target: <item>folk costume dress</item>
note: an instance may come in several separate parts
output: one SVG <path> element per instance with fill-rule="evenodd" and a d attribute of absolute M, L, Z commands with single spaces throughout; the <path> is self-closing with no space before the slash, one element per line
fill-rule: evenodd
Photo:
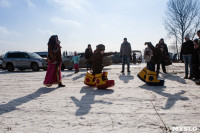
<path fill-rule="evenodd" d="M 50 40 L 49 38 L 48 49 L 48 66 L 44 82 L 42 83 L 48 87 L 53 85 L 54 84 L 61 84 L 62 79 L 61 74 L 61 65 L 62 61 L 61 54 L 61 47 L 58 41 L 56 40 L 58 39 L 57 35 L 53 35 L 55 36 L 51 36 Z"/>

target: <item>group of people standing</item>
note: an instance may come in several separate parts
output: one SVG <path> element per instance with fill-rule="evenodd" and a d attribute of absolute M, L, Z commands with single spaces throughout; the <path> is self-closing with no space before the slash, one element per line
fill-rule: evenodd
<path fill-rule="evenodd" d="M 157 43 L 154 49 L 154 53 L 152 47 L 153 46 L 148 45 L 149 43 L 145 43 L 145 45 L 147 45 L 147 46 L 144 51 L 144 59 L 147 64 L 147 65 L 152 71 L 156 71 L 158 74 L 160 71 L 160 64 L 162 67 L 162 69 L 164 73 L 167 73 L 166 68 L 166 64 L 167 66 L 166 61 L 168 60 L 166 60 L 169 56 L 168 49 L 167 45 L 165 43 L 163 38 L 161 38 L 158 43 L 158 45 Z M 153 62 L 153 66 L 152 64 Z"/>
<path fill-rule="evenodd" d="M 181 49 L 181 53 L 180 53 L 185 65 L 185 79 L 199 79 L 200 77 L 200 40 L 199 42 L 200 36 L 200 30 L 196 32 L 199 39 L 195 39 L 194 41 L 190 40 L 189 35 L 188 33 L 185 37 L 185 41 L 182 45 Z M 61 62 L 62 64 L 61 49 L 60 42 L 57 35 L 52 35 L 54 36 L 51 36 L 48 42 L 48 66 L 45 79 L 43 83 L 48 87 L 54 84 L 58 84 L 58 87 L 64 87 L 66 86 L 62 84 L 61 73 Z M 164 73 L 167 73 L 166 68 L 166 59 L 169 59 L 168 47 L 165 43 L 163 38 L 161 38 L 158 44 L 154 47 L 150 42 L 146 42 L 145 45 L 147 45 L 144 52 L 144 58 L 147 64 L 148 69 L 152 71 L 156 71 L 158 76 L 158 74 L 160 70 L 160 64 Z M 93 75 L 97 74 L 102 72 L 103 57 L 106 56 L 111 55 L 116 53 L 111 52 L 109 53 L 104 53 L 105 47 L 103 44 L 97 45 L 96 49 L 93 53 L 90 43 L 85 51 L 85 57 L 88 61 L 87 62 L 87 70 L 93 70 Z M 120 72 L 124 73 L 125 68 L 125 64 L 127 64 L 127 72 L 130 72 L 130 63 L 132 56 L 132 52 L 131 45 L 127 40 L 127 38 L 124 38 L 122 45 L 121 43 L 120 52 L 120 56 L 122 59 L 122 71 Z M 74 52 L 74 55 L 71 61 L 74 61 L 75 71 L 75 73 L 79 72 L 79 61 L 80 59 L 76 52 Z M 188 66 L 190 69 L 190 74 L 189 76 L 188 70 Z M 200 81 L 196 83 L 200 85 Z"/>
<path fill-rule="evenodd" d="M 200 36 L 200 29 L 198 32 L 197 30 L 197 35 L 199 38 L 192 40 L 194 41 L 190 40 L 190 38 L 189 34 L 186 35 L 184 39 L 185 39 L 185 41 L 182 45 L 181 49 L 181 53 L 180 54 L 182 59 L 183 59 L 185 66 L 185 75 L 184 79 L 199 79 L 200 77 L 200 63 L 199 65 L 200 59 L 200 40 L 199 42 Z M 200 82 L 198 82 L 196 83 L 200 85 Z"/>

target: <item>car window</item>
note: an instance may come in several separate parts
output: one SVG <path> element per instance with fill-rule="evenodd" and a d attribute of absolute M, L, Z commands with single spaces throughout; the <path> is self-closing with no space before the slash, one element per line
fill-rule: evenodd
<path fill-rule="evenodd" d="M 21 53 L 21 58 L 29 58 L 28 54 L 26 53 Z"/>
<path fill-rule="evenodd" d="M 21 58 L 21 54 L 19 53 L 8 53 L 7 58 Z"/>
<path fill-rule="evenodd" d="M 35 53 L 29 53 L 27 54 L 31 57 L 29 58 L 40 58 L 42 57 Z"/>

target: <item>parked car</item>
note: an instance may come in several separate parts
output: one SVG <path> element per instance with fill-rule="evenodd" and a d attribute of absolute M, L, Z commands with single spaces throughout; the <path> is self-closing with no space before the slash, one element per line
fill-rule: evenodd
<path fill-rule="evenodd" d="M 119 52 L 113 55 L 111 55 L 112 63 L 122 63 L 122 58 L 120 58 L 120 53 Z"/>
<path fill-rule="evenodd" d="M 0 70 L 2 67 L 2 63 L 4 55 L 0 55 Z"/>
<path fill-rule="evenodd" d="M 4 57 L 3 59 L 2 66 L 3 69 L 7 69 L 9 72 L 13 72 L 15 69 L 16 68 L 20 70 L 31 69 L 34 71 L 39 71 L 41 69 L 45 69 L 47 68 L 47 64 L 46 60 L 42 58 L 42 57 L 35 53 L 25 52 L 17 51 L 13 51 L 15 52 L 7 52 Z"/>
<path fill-rule="evenodd" d="M 139 50 L 133 50 L 132 53 L 132 62 L 135 63 L 141 63 L 142 61 L 142 52 Z M 112 63 L 122 63 L 122 58 L 120 58 L 120 53 L 118 52 L 117 54 L 111 55 Z"/>
<path fill-rule="evenodd" d="M 48 57 L 48 52 L 33 52 L 41 56 L 42 58 L 47 59 Z"/>
<path fill-rule="evenodd" d="M 62 65 L 61 68 L 62 70 L 66 69 L 71 70 L 74 68 L 74 63 L 72 62 L 70 62 L 72 58 L 72 56 L 65 56 L 67 57 L 63 57 Z M 87 66 L 85 65 L 87 65 L 86 61 L 87 63 L 87 59 L 85 59 L 85 53 L 79 53 L 77 54 L 80 58 L 79 64 L 79 68 L 87 68 Z M 103 65 L 104 66 L 108 66 L 112 64 L 112 61 L 110 56 L 106 56 L 105 58 L 104 56 Z"/>
<path fill-rule="evenodd" d="M 142 61 L 142 52 L 139 50 L 133 50 L 132 53 L 132 57 L 134 65 L 136 63 L 141 63 Z M 135 57 L 134 58 L 134 56 L 135 56 Z"/>

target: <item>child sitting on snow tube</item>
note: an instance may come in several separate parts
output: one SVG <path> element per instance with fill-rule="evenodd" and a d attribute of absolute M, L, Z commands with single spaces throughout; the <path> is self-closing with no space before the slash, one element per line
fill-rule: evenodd
<path fill-rule="evenodd" d="M 90 58 L 88 61 L 92 63 L 92 70 L 93 70 L 91 74 L 89 71 L 88 71 L 85 78 L 84 82 L 86 85 L 93 86 L 97 86 L 98 89 L 105 89 L 109 87 L 114 86 L 114 80 L 108 80 L 107 76 L 107 72 L 102 72 L 103 66 L 102 67 L 103 61 L 104 56 L 108 56 L 114 54 L 113 52 L 105 53 L 104 54 L 105 46 L 103 44 L 99 44 L 99 46 L 98 44 L 94 53 Z"/>

